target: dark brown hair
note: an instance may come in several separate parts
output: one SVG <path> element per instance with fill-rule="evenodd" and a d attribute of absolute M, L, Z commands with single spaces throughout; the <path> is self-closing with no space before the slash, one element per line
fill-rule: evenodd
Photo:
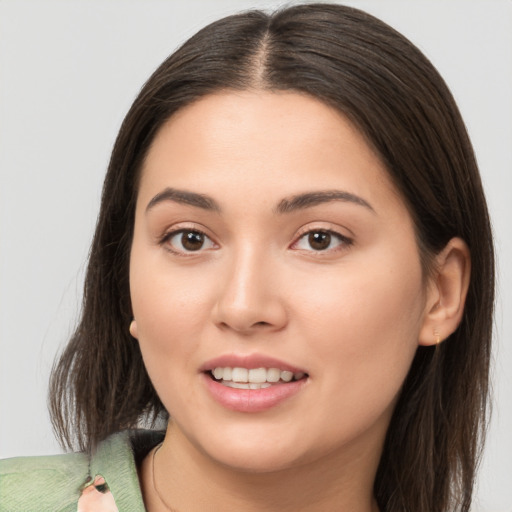
<path fill-rule="evenodd" d="M 355 124 L 381 158 L 412 214 L 425 273 L 434 257 L 452 237 L 461 237 L 470 247 L 472 263 L 471 279 L 463 319 L 457 331 L 438 347 L 419 347 L 392 418 L 373 490 L 382 512 L 449 512 L 469 510 L 476 467 L 485 427 L 494 289 L 494 270 L 492 237 L 485 199 L 473 151 L 458 109 L 443 79 L 416 47 L 386 24 L 359 10 L 332 4 L 296 5 L 268 15 L 258 10 L 228 17 L 205 27 L 168 58 L 148 80 L 125 118 L 116 141 L 105 180 L 100 211 L 86 275 L 82 315 L 78 327 L 53 372 L 50 390 L 50 405 L 55 429 L 64 445 L 90 450 L 109 434 L 153 419 L 164 410 L 145 370 L 138 345 L 127 331 L 132 318 L 128 274 L 138 180 L 142 162 L 159 128 L 173 113 L 199 98 L 222 89 L 294 90 L 306 93 L 339 110 Z"/>

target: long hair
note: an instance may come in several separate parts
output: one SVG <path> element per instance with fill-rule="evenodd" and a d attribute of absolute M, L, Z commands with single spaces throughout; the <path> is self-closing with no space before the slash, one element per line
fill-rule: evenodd
<path fill-rule="evenodd" d="M 382 512 L 467 512 L 470 506 L 475 473 L 485 428 L 494 290 L 494 260 L 490 222 L 475 158 L 463 121 L 448 88 L 434 67 L 412 43 L 380 20 L 357 9 L 331 4 L 294 5 L 269 15 L 257 10 L 230 16 L 207 26 L 186 42 L 159 67 L 143 87 L 124 120 L 114 146 L 103 189 L 101 208 L 88 263 L 80 323 L 53 371 L 50 386 L 50 405 L 55 430 L 64 446 L 90 450 L 111 433 L 149 421 L 165 411 L 147 375 L 138 345 L 127 331 L 132 318 L 128 273 L 138 182 L 142 162 L 159 128 L 178 110 L 208 94 L 221 90 L 298 91 L 312 96 L 337 109 L 357 127 L 382 160 L 413 217 L 424 273 L 429 274 L 434 257 L 452 237 L 461 237 L 470 247 L 472 270 L 463 319 L 457 330 L 439 347 L 419 347 L 392 417 L 373 490 Z"/>

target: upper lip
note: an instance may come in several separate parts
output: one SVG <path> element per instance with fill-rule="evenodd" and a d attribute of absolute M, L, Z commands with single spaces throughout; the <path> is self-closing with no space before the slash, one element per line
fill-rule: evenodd
<path fill-rule="evenodd" d="M 260 368 L 277 368 L 281 370 L 290 371 L 294 373 L 307 373 L 305 369 L 301 368 L 267 355 L 254 353 L 249 355 L 227 354 L 216 357 L 205 362 L 200 368 L 200 372 L 207 372 L 219 367 L 228 367 L 235 368 L 235 367 L 251 369 Z"/>

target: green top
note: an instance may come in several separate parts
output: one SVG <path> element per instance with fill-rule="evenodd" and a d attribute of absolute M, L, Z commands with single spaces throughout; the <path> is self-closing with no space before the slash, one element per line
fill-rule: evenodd
<path fill-rule="evenodd" d="M 88 488 L 104 494 L 110 491 L 119 512 L 144 512 L 145 510 L 138 479 L 137 466 L 150 449 L 163 439 L 163 432 L 135 430 L 121 432 L 111 436 L 101 443 L 91 458 L 82 453 L 37 457 L 23 457 L 0 460 L 0 512 L 76 512 L 83 489 Z M 96 476 L 102 476 L 107 484 L 91 486 Z"/>

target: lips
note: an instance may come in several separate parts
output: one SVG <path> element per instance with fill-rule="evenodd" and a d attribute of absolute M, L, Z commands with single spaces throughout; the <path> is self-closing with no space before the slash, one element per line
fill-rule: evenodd
<path fill-rule="evenodd" d="M 228 355 L 219 357 L 209 361 L 202 366 L 201 370 L 205 377 L 205 383 L 212 397 L 221 405 L 229 409 L 241 412 L 260 412 L 276 406 L 302 389 L 309 377 L 306 371 L 282 361 L 262 355 L 254 354 L 249 356 Z"/>

